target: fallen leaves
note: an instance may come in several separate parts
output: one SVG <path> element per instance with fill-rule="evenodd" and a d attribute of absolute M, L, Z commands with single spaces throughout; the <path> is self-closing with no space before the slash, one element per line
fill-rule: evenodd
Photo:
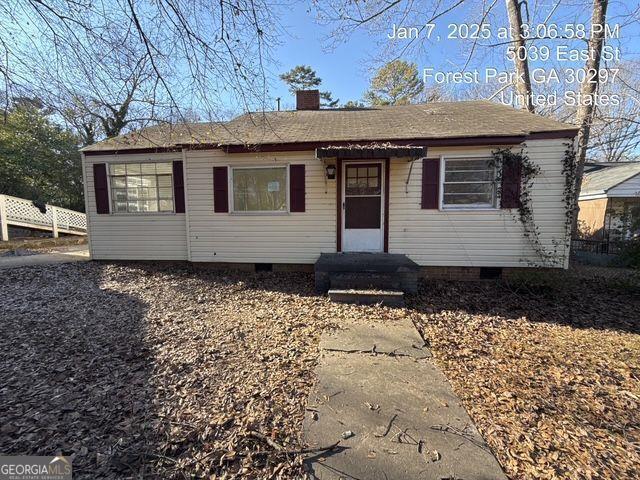
<path fill-rule="evenodd" d="M 5 454 L 52 454 L 59 451 L 73 457 L 75 478 L 123 478 L 149 475 L 166 478 L 189 476 L 298 476 L 301 471 L 299 432 L 318 352 L 317 344 L 321 331 L 332 324 L 335 312 L 327 300 L 309 295 L 313 287 L 307 275 L 256 275 L 198 272 L 186 267 L 164 267 L 109 265 L 91 263 L 5 270 L 2 279 L 2 323 L 0 387 L 2 430 L 0 449 Z"/>
<path fill-rule="evenodd" d="M 613 478 L 617 480 L 640 478 L 640 334 L 640 288 L 635 280 L 560 272 L 529 280 L 495 283 L 429 282 L 412 303 L 416 322 L 442 368 L 476 424 L 509 476 L 514 479 L 580 479 Z"/>
<path fill-rule="evenodd" d="M 301 440 L 301 428 L 317 358 L 320 333 L 347 317 L 368 321 L 374 311 L 378 319 L 395 318 L 393 309 L 334 304 L 313 294 L 313 276 L 304 274 L 221 272 L 182 266 L 138 264 L 103 264 L 93 262 L 2 270 L 1 282 L 0 339 L 0 451 L 4 454 L 66 454 L 73 458 L 74 478 L 302 478 L 302 462 L 306 447 Z"/>
<path fill-rule="evenodd" d="M 65 454 L 73 457 L 75 478 L 301 478 L 303 452 L 300 431 L 317 359 L 319 336 L 324 329 L 339 326 L 341 320 L 389 322 L 408 316 L 414 320 L 469 412 L 511 479 L 553 479 L 640 478 L 640 345 L 639 326 L 640 296 L 636 285 L 614 279 L 562 277 L 561 282 L 487 283 L 430 282 L 402 309 L 339 305 L 314 295 L 311 275 L 213 272 L 185 267 L 91 263 L 7 269 L 0 278 L 2 308 L 0 312 L 0 451 L 5 454 Z M 441 454 L 391 427 L 398 441 L 417 445 L 429 462 Z M 380 451 L 378 455 L 393 455 L 395 451 Z"/>

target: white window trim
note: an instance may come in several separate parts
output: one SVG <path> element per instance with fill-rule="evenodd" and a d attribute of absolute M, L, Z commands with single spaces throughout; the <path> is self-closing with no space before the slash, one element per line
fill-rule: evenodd
<path fill-rule="evenodd" d="M 290 215 L 290 200 L 289 196 L 290 192 L 289 184 L 290 180 L 290 163 L 285 164 L 277 165 L 248 165 L 236 166 L 228 165 L 227 167 L 229 172 L 228 179 L 228 197 L 229 213 L 232 215 L 247 216 L 271 216 Z M 285 168 L 286 176 L 285 186 L 286 206 L 286 210 L 258 211 L 236 211 L 235 208 L 234 201 L 233 180 L 234 170 L 251 169 L 273 169 L 275 168 Z"/>
<path fill-rule="evenodd" d="M 476 153 L 474 154 L 440 155 L 440 164 L 439 195 L 439 210 L 442 211 L 452 212 L 461 211 L 483 211 L 494 212 L 500 210 L 499 186 L 495 183 L 493 205 L 481 204 L 451 205 L 444 205 L 444 198 L 445 172 L 445 163 L 446 159 L 468 159 L 481 158 L 486 155 Z"/>
<path fill-rule="evenodd" d="M 174 185 L 173 172 L 171 173 L 172 179 L 173 201 L 173 211 L 155 212 L 113 212 L 112 193 L 110 165 L 153 163 L 169 163 L 173 164 L 174 161 L 180 161 L 176 159 L 157 160 L 159 159 L 140 159 L 142 160 L 128 161 L 121 161 L 123 160 L 106 162 L 105 163 L 107 178 L 109 209 L 109 215 L 112 216 L 134 217 L 147 216 L 158 216 L 185 215 L 175 213 L 175 190 Z"/>

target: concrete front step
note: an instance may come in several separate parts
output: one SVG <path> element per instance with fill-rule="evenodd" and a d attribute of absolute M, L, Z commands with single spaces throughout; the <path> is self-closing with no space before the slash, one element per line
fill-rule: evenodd
<path fill-rule="evenodd" d="M 417 289 L 417 283 L 419 268 L 417 264 L 404 255 L 383 253 L 339 253 L 335 254 L 322 254 L 315 265 L 315 278 L 316 290 L 320 293 L 326 292 L 330 289 L 344 290 L 349 289 L 372 289 L 402 291 L 406 293 L 415 293 Z"/>
<path fill-rule="evenodd" d="M 329 298 L 333 301 L 339 303 L 344 303 L 364 305 L 381 305 L 395 307 L 404 307 L 404 295 L 402 291 L 384 290 L 332 289 L 328 291 Z"/>
<path fill-rule="evenodd" d="M 329 275 L 330 285 L 332 289 L 336 289 L 343 290 L 347 289 L 368 290 L 372 289 L 385 290 L 395 290 L 402 291 L 403 279 L 401 274 L 391 273 L 380 273 L 358 272 L 353 273 L 331 272 Z"/>

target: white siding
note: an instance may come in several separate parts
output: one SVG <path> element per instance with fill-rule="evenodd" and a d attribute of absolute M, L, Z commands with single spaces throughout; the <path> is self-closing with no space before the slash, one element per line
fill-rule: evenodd
<path fill-rule="evenodd" d="M 185 214 L 170 214 L 166 213 L 150 214 L 97 214 L 94 189 L 93 163 L 138 162 L 151 160 L 160 161 L 182 160 L 182 153 L 170 154 L 142 154 L 85 156 L 84 162 L 87 213 L 91 254 L 92 258 L 100 260 L 187 260 Z"/>
<path fill-rule="evenodd" d="M 404 253 L 422 266 L 496 266 L 507 267 L 526 266 L 531 263 L 539 264 L 540 260 L 523 234 L 523 228 L 515 210 L 513 215 L 509 210 L 469 211 L 421 210 L 421 191 L 422 161 L 414 162 L 408 185 L 404 186 L 409 174 L 410 162 L 395 159 L 391 161 L 390 182 L 389 248 L 390 253 Z M 543 172 L 536 178 L 532 192 L 532 203 L 536 224 L 540 229 L 540 237 L 548 252 L 555 250 L 554 241 L 560 241 L 561 267 L 564 263 L 564 242 L 565 208 L 563 199 L 564 181 L 561 172 L 566 140 L 538 140 L 527 142 L 528 153 L 531 160 L 541 166 Z M 429 158 L 436 158 L 448 154 L 462 155 L 489 154 L 492 149 L 433 148 L 428 151 Z"/>
<path fill-rule="evenodd" d="M 609 190 L 607 193 L 607 197 L 640 197 L 640 173 L 622 183 Z"/>
<path fill-rule="evenodd" d="M 226 154 L 220 150 L 186 151 L 185 166 L 185 187 L 188 219 L 183 215 L 96 215 L 92 169 L 93 162 L 149 160 L 150 155 L 86 156 L 87 201 L 92 254 L 96 259 L 188 259 L 195 262 L 268 263 L 313 263 L 322 252 L 336 252 L 336 180 L 325 180 L 324 164 L 310 152 L 259 154 Z M 389 249 L 393 253 L 405 253 L 422 266 L 525 266 L 539 263 L 538 257 L 525 237 L 517 213 L 504 210 L 482 211 L 445 211 L 421 209 L 421 161 L 415 162 L 407 185 L 410 164 L 405 158 L 391 160 L 390 181 Z M 251 166 L 301 164 L 306 165 L 306 211 L 301 213 L 254 214 L 213 213 L 213 166 Z M 538 140 L 527 142 L 529 157 L 542 167 L 542 173 L 536 178 L 532 193 L 535 221 L 546 249 L 551 252 L 558 242 L 560 256 L 564 255 L 565 208 L 563 198 L 564 180 L 561 172 L 566 140 Z M 428 156 L 436 158 L 444 154 L 489 154 L 492 148 L 431 148 Z M 150 156 L 158 160 L 181 160 L 181 154 L 158 154 Z"/>
<path fill-rule="evenodd" d="M 208 151 L 187 151 L 186 169 L 187 197 L 189 219 L 191 260 L 195 262 L 302 263 L 313 263 L 323 252 L 336 252 L 336 205 L 335 180 L 325 182 L 325 173 L 323 163 L 314 157 L 314 152 L 266 154 L 226 154 L 218 150 Z M 289 164 L 305 164 L 306 182 L 306 212 L 275 214 L 253 214 L 213 213 L 213 166 L 280 166 Z"/>

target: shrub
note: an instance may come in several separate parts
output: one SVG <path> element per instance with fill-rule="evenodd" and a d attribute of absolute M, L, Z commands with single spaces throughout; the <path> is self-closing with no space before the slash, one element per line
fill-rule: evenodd
<path fill-rule="evenodd" d="M 640 269 L 640 238 L 635 238 L 628 241 L 622 246 L 620 253 L 621 260 L 623 261 L 623 264 L 627 265 L 632 268 Z"/>

